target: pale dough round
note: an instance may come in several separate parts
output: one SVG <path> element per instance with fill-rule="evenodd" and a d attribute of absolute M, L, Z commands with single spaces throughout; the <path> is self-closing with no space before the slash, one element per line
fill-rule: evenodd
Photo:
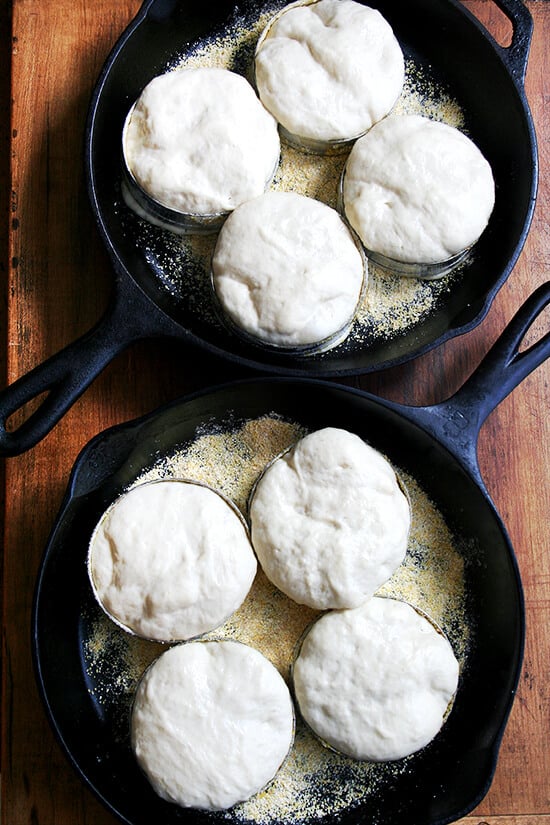
<path fill-rule="evenodd" d="M 256 487 L 249 508 L 252 542 L 263 570 L 276 586 L 295 601 L 319 609 L 356 607 L 370 597 L 377 588 L 389 578 L 402 561 L 406 551 L 410 521 L 409 503 L 399 485 L 395 472 L 385 458 L 356 435 L 341 429 L 328 427 L 309 434 L 267 468 Z"/>
<path fill-rule="evenodd" d="M 404 60 L 402 51 L 389 24 L 378 11 L 351 0 L 320 0 L 312 4 L 294 6 L 273 21 L 257 50 L 255 61 L 256 84 L 260 98 L 266 107 L 291 134 L 318 140 L 338 140 L 354 138 L 363 133 L 390 111 L 400 94 L 404 79 Z"/>
<path fill-rule="evenodd" d="M 249 83 L 241 76 L 228 70 L 215 68 L 187 68 L 168 72 L 155 78 L 145 87 L 136 104 L 126 129 L 124 149 L 126 162 L 136 181 L 156 201 L 182 213 L 206 215 L 229 211 L 241 203 L 262 193 L 267 187 L 279 160 L 280 144 L 276 122 L 263 106 Z"/>
<path fill-rule="evenodd" d="M 356 609 L 329 613 L 320 618 L 306 636 L 293 667 L 293 677 L 296 700 L 304 719 L 323 741 L 338 751 L 359 760 L 384 761 L 401 759 L 427 745 L 439 731 L 457 687 L 459 667 L 449 641 L 408 603 L 386 598 L 375 597 Z"/>
<path fill-rule="evenodd" d="M 224 499 L 211 489 L 190 482 L 170 480 L 147 483 L 133 488 L 115 501 L 102 517 L 91 539 L 88 566 L 95 595 L 108 614 L 129 630 L 142 637 L 165 641 L 189 639 L 219 626 L 238 608 L 248 593 L 257 569 L 257 564 L 245 524 Z"/>
<path fill-rule="evenodd" d="M 146 672 L 137 690 L 131 720 L 132 747 L 139 763 L 158 795 L 181 806 L 213 810 L 226 809 L 260 791 L 276 774 L 290 749 L 294 733 L 294 709 L 288 688 L 275 667 L 259 652 L 243 644 L 230 641 L 192 642 L 175 646 L 160 656 Z"/>
<path fill-rule="evenodd" d="M 291 192 L 271 191 L 241 206 L 230 215 L 220 233 L 212 261 L 213 285 L 223 311 L 239 329 L 261 341 L 278 346 L 295 347 L 320 342 L 334 335 L 351 322 L 361 293 L 365 270 L 364 260 L 350 231 L 336 210 L 316 200 Z"/>
<path fill-rule="evenodd" d="M 494 204 L 495 190 L 491 167 L 475 144 L 455 127 L 417 115 L 391 115 L 356 142 L 346 164 L 343 189 L 345 214 L 368 250 L 398 261 L 414 263 L 437 263 L 452 257 L 475 243 L 487 225 Z"/>

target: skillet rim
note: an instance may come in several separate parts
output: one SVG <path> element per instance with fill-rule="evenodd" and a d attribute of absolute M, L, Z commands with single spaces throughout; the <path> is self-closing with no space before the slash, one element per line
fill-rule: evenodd
<path fill-rule="evenodd" d="M 522 251 L 531 226 L 537 198 L 539 166 L 537 139 L 532 116 L 524 87 L 512 65 L 512 61 L 505 48 L 500 46 L 480 21 L 458 0 L 443 0 L 457 13 L 463 16 L 484 40 L 487 47 L 499 61 L 520 106 L 522 124 L 526 129 L 529 142 L 530 176 L 529 195 L 522 227 L 511 255 L 503 268 L 484 294 L 474 301 L 480 306 L 475 315 L 465 322 L 460 322 L 460 318 L 470 305 L 463 306 L 455 315 L 454 319 L 438 337 L 420 344 L 406 352 L 369 365 L 364 363 L 364 348 L 356 353 L 338 355 L 334 366 L 312 361 L 313 368 L 308 367 L 308 359 L 296 362 L 270 361 L 270 354 L 261 352 L 255 357 L 254 348 L 238 351 L 241 344 L 230 336 L 225 346 L 191 329 L 162 308 L 122 259 L 120 252 L 99 197 L 93 158 L 95 119 L 104 88 L 118 56 L 141 25 L 146 23 L 151 9 L 161 0 L 145 0 L 139 11 L 119 37 L 105 61 L 93 91 L 88 110 L 85 131 L 85 176 L 90 205 L 103 242 L 109 254 L 116 276 L 115 289 L 126 278 L 158 317 L 158 335 L 180 337 L 199 349 L 217 357 L 257 371 L 307 378 L 340 378 L 373 373 L 401 365 L 420 357 L 452 339 L 469 333 L 483 322 L 496 296 L 510 275 Z M 533 25 L 527 37 L 525 63 L 527 63 Z M 361 361 L 361 365 L 344 364 L 351 358 Z M 178 4 L 178 0 L 169 0 L 170 12 Z M 530 10 L 523 7 L 531 19 Z"/>

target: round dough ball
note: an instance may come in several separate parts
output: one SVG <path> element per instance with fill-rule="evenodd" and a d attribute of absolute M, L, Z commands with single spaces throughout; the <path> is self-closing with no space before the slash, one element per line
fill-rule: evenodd
<path fill-rule="evenodd" d="M 249 591 L 257 569 L 257 564 L 246 526 L 235 510 L 214 490 L 192 482 L 171 480 L 146 483 L 133 488 L 115 501 L 101 519 L 91 538 L 88 565 L 90 578 L 96 597 L 105 610 L 117 623 L 144 638 L 166 641 L 189 639 L 219 626 L 239 607 Z"/>
<path fill-rule="evenodd" d="M 470 247 L 479 237 L 487 224 L 494 205 L 494 182 L 490 166 L 474 143 L 460 131 L 446 124 L 417 115 L 392 115 L 377 125 L 354 145 L 345 168 L 343 190 L 345 214 L 368 250 L 397 261 L 428 264 L 445 261 Z"/>
<path fill-rule="evenodd" d="M 262 193 L 271 180 L 279 160 L 280 144 L 276 121 L 266 110 L 245 78 L 225 69 L 211 68 L 187 68 L 168 72 L 153 79 L 142 92 L 132 112 L 125 130 L 124 150 L 126 163 L 132 175 L 145 192 L 161 204 L 182 213 L 206 215 L 230 211 L 241 203 Z"/>
<path fill-rule="evenodd" d="M 404 758 L 428 744 L 439 731 L 457 687 L 459 667 L 449 642 L 431 623 L 407 603 L 386 598 L 374 597 L 365 604 L 352 610 L 328 613 L 316 622 L 305 638 L 292 670 L 296 700 L 305 720 L 321 739 L 331 747 L 358 760 L 385 761 Z"/>
<path fill-rule="evenodd" d="M 389 24 L 378 11 L 351 0 L 320 0 L 307 5 L 293 4 L 268 26 L 264 39 L 259 43 L 255 59 L 255 76 L 260 99 L 287 131 L 294 135 L 315 140 L 332 141 L 356 138 L 389 112 L 400 95 L 404 79 L 404 60 L 402 51 Z"/>
<path fill-rule="evenodd" d="M 290 749 L 294 733 L 294 713 L 289 691 L 283 679 L 271 663 L 257 651 L 240 643 L 229 641 L 192 642 L 176 646 L 161 655 L 146 672 L 137 690 L 131 720 L 131 741 L 136 758 L 154 789 L 162 798 L 182 806 L 213 810 L 226 809 L 260 791 L 276 774 Z"/>
<path fill-rule="evenodd" d="M 376 451 L 355 434 L 336 428 L 326 428 L 309 434 L 269 466 L 257 484 L 249 508 L 252 542 L 263 570 L 276 586 L 295 601 L 317 609 L 350 608 L 362 603 L 389 578 L 402 561 L 406 551 L 410 521 L 409 503 L 390 464 Z"/>
<path fill-rule="evenodd" d="M 316 200 L 295 193 L 271 191 L 241 206 L 230 215 L 220 233 L 212 261 L 213 285 L 223 312 L 238 330 L 262 342 L 281 347 L 305 347 L 326 342 L 346 331 L 353 318 L 361 294 L 365 271 L 364 259 L 352 234 L 336 210 Z"/>

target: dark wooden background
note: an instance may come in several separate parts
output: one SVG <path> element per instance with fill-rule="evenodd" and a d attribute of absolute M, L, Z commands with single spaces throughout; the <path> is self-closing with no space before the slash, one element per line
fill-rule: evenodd
<path fill-rule="evenodd" d="M 78 337 L 94 324 L 106 308 L 112 276 L 88 206 L 83 176 L 82 151 L 83 125 L 92 88 L 109 49 L 140 6 L 136 0 L 0 0 L 0 177 L 2 204 L 0 276 L 2 280 L 0 368 L 8 384 Z M 191 390 L 238 374 L 237 370 L 203 355 L 199 358 L 179 341 L 137 343 L 108 367 L 45 440 L 23 456 L 6 460 L 1 467 L 4 496 L 2 683 L 1 820 L 4 825 L 114 825 L 115 821 L 80 783 L 63 756 L 49 728 L 35 686 L 29 646 L 29 622 L 35 575 L 74 460 L 85 443 L 103 428 L 134 417 Z M 480 464 L 486 483 L 506 524 L 517 553 L 525 588 L 528 629 L 524 670 L 491 791 L 466 822 L 494 825 L 550 825 L 550 549 L 549 545 L 550 487 L 550 364 L 543 365 L 506 399 L 483 427 L 479 447 Z M 352 382 L 386 397 L 423 405 L 443 399 L 462 384 L 519 306 L 538 284 L 550 278 L 550 242 L 548 225 L 550 110 L 550 1 L 527 0 L 536 25 L 525 86 L 537 128 L 541 169 L 537 209 L 530 234 L 517 266 L 480 327 L 411 364 Z M 467 0 L 466 4 L 502 42 L 507 43 L 511 26 L 490 0 Z M 547 313 L 534 334 L 548 327 Z"/>

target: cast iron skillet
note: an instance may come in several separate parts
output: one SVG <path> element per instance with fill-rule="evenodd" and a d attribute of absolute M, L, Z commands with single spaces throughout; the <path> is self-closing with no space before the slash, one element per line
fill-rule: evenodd
<path fill-rule="evenodd" d="M 92 98 L 86 134 L 85 161 L 91 203 L 101 234 L 112 259 L 116 278 L 111 307 L 93 330 L 0 393 L 0 452 L 5 455 L 17 454 L 39 442 L 102 369 L 121 350 L 140 337 L 176 336 L 243 365 L 291 375 L 333 377 L 375 371 L 408 360 L 481 323 L 496 293 L 509 274 L 524 243 L 533 212 L 537 177 L 537 158 L 535 134 L 523 87 L 532 30 L 532 19 L 520 0 L 495 0 L 513 23 L 513 38 L 509 48 L 501 48 L 457 0 L 412 0 L 406 3 L 374 0 L 369 4 L 379 8 L 392 25 L 407 57 L 411 58 L 458 101 L 464 111 L 468 130 L 492 165 L 497 187 L 496 206 L 489 226 L 478 245 L 467 275 L 439 298 L 432 313 L 419 324 L 394 339 L 375 338 L 359 345 L 344 344 L 324 356 L 299 358 L 272 354 L 243 343 L 223 329 L 209 311 L 200 311 L 195 291 L 175 296 L 164 284 L 172 263 L 164 255 L 162 232 L 146 243 L 120 199 L 120 139 L 125 114 L 146 83 L 196 43 L 220 32 L 236 14 L 232 0 L 180 0 L 148 0 L 115 46 L 103 69 Z M 50 391 L 40 407 L 18 430 L 6 432 L 6 419 L 16 410 L 45 391 Z M 261 11 L 273 6 L 259 0 L 246 0 L 237 6 L 240 19 L 256 19 Z"/>
<path fill-rule="evenodd" d="M 128 746 L 128 707 L 106 704 L 97 688 L 97 675 L 86 663 L 85 644 L 98 608 L 93 601 L 86 571 L 87 545 L 94 526 L 109 503 L 158 458 L 195 438 L 205 425 L 212 430 L 274 412 L 311 429 L 327 426 L 343 427 L 359 434 L 417 481 L 442 512 L 464 553 L 471 647 L 453 710 L 439 737 L 410 760 L 407 770 L 390 781 L 358 808 L 327 820 L 336 823 L 378 822 L 382 825 L 442 825 L 469 812 L 487 792 L 494 772 L 499 745 L 520 674 L 524 636 L 522 587 L 511 543 L 483 484 L 475 452 L 481 424 L 497 404 L 550 355 L 550 333 L 522 352 L 519 348 L 530 324 L 550 301 L 550 281 L 531 296 L 467 383 L 451 398 L 433 407 L 407 407 L 329 382 L 291 377 L 271 377 L 220 386 L 180 400 L 141 419 L 103 432 L 88 444 L 77 461 L 37 579 L 32 626 L 32 644 L 38 684 L 54 731 L 77 772 L 112 812 L 131 825 L 228 822 L 223 816 L 210 816 L 164 803 L 153 793 L 137 768 Z M 118 670 L 117 660 L 105 678 L 116 681 Z"/>

